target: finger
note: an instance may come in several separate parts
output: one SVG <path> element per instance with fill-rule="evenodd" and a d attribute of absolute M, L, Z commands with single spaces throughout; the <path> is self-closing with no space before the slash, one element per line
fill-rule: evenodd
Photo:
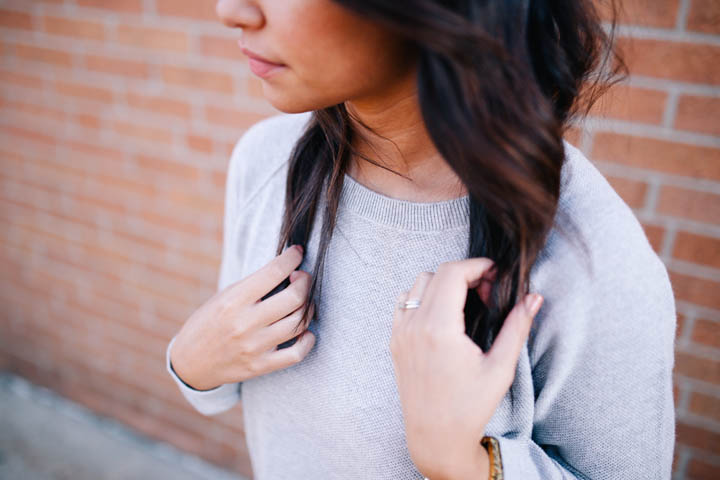
<path fill-rule="evenodd" d="M 409 292 L 405 291 L 402 291 L 396 298 L 394 306 L 394 316 L 398 316 L 398 314 L 403 312 L 404 308 L 401 308 L 405 301 L 407 301 L 409 297 Z"/>
<path fill-rule="evenodd" d="M 268 325 L 288 315 L 305 304 L 310 285 L 312 279 L 311 274 L 302 270 L 297 270 L 295 275 L 289 286 L 278 293 L 259 302 L 254 305 L 258 316 L 263 319 L 263 324 Z"/>
<path fill-rule="evenodd" d="M 491 267 L 484 271 L 481 276 L 477 277 L 476 279 L 472 281 L 468 284 L 468 288 L 475 288 L 481 286 L 482 283 L 488 281 L 495 281 L 497 274 L 497 266 L 493 262 Z M 484 256 L 479 258 L 485 258 Z"/>
<path fill-rule="evenodd" d="M 449 313 L 462 313 L 465 307 L 467 292 L 471 285 L 477 285 L 479 280 L 495 263 L 490 259 L 485 257 L 476 257 L 457 261 L 441 263 L 431 282 L 426 289 L 424 297 L 424 303 L 432 302 L 433 306 L 440 312 Z M 433 316 L 440 321 L 444 321 L 446 315 L 441 316 Z"/>
<path fill-rule="evenodd" d="M 242 292 L 243 296 L 254 301 L 259 299 L 271 291 L 288 277 L 293 271 L 299 267 L 303 259 L 303 253 L 296 248 L 289 247 L 285 249 L 282 253 L 274 258 L 262 267 L 234 285 L 233 287 Z"/>
<path fill-rule="evenodd" d="M 302 361 L 314 346 L 315 342 L 315 337 L 313 333 L 306 329 L 298 338 L 292 346 L 285 348 L 277 349 L 267 352 L 261 356 L 265 371 L 268 372 L 286 368 Z"/>
<path fill-rule="evenodd" d="M 260 330 L 259 335 L 259 342 L 261 343 L 263 350 L 268 350 L 288 341 L 298 335 L 303 330 L 300 322 L 304 308 L 299 308 L 289 315 Z M 314 302 L 309 305 L 309 317 L 311 320 L 314 316 L 315 310 Z"/>
<path fill-rule="evenodd" d="M 521 302 L 517 302 L 507 317 L 498 335 L 486 356 L 487 360 L 491 362 L 494 366 L 491 368 L 507 372 L 514 372 L 520 352 L 527 337 L 533 320 L 543 301 L 543 297 L 537 294 L 528 294 L 524 300 L 528 300 L 532 303 L 533 298 L 538 298 L 538 302 L 529 309 L 525 301 Z"/>
<path fill-rule="evenodd" d="M 469 288 L 475 288 L 479 296 L 485 305 L 489 305 L 489 303 L 492 287 L 497 275 L 497 271 L 496 266 L 494 266 L 486 272 L 475 282 L 470 285 Z"/>
<path fill-rule="evenodd" d="M 435 274 L 431 272 L 424 271 L 419 273 L 413 285 L 407 295 L 406 300 L 422 300 L 425 291 L 428 285 L 431 281 Z M 414 310 L 401 309 L 402 313 L 409 313 Z"/>

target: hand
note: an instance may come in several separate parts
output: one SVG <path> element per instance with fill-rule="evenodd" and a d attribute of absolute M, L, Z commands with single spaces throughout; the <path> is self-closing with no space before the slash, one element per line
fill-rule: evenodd
<path fill-rule="evenodd" d="M 429 478 L 452 478 L 448 473 L 461 471 L 463 465 L 476 464 L 486 426 L 513 381 L 518 358 L 534 317 L 542 302 L 542 297 L 537 295 L 538 303 L 528 310 L 520 302 L 514 306 L 489 351 L 485 354 L 465 333 L 464 309 L 468 288 L 477 288 L 481 299 L 487 303 L 494 274 L 493 262 L 485 257 L 442 263 L 436 273 L 420 272 L 411 290 L 400 294 L 395 308 L 390 345 L 405 425 L 408 448 L 415 465 Z M 421 299 L 420 308 L 402 310 L 398 305 L 409 299 Z M 524 298 L 532 300 L 536 294 L 530 294 Z"/>
<path fill-rule="evenodd" d="M 217 293 L 192 314 L 180 330 L 170 353 L 173 368 L 179 377 L 190 386 L 199 390 L 208 390 L 226 383 L 239 382 L 296 364 L 308 354 L 315 342 L 315 336 L 307 330 L 302 331 L 292 346 L 278 350 L 277 346 L 295 337 L 311 280 L 310 274 L 302 270 L 294 270 L 302 263 L 303 253 L 295 248 L 287 248 L 283 252 L 257 271 Z M 291 284 L 286 288 L 263 300 L 264 296 L 289 276 Z M 314 305 L 310 305 L 310 319 L 314 314 Z"/>

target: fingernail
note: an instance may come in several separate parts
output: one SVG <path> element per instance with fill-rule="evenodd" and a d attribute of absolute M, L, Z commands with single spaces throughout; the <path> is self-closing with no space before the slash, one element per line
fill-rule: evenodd
<path fill-rule="evenodd" d="M 296 244 L 292 247 L 296 248 L 302 255 L 304 253 L 304 249 L 303 249 L 302 245 L 298 244 Z"/>
<path fill-rule="evenodd" d="M 542 296 L 536 293 L 533 293 L 526 296 L 524 302 L 524 306 L 526 310 L 531 317 L 534 317 L 541 305 L 543 300 Z"/>

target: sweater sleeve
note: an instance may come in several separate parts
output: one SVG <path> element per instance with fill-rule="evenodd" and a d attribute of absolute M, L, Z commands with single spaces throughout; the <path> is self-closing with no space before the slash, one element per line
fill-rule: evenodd
<path fill-rule="evenodd" d="M 241 382 L 237 382 L 221 385 L 209 390 L 198 390 L 191 387 L 185 383 L 175 372 L 170 361 L 170 351 L 176 337 L 174 336 L 169 343 L 166 352 L 166 369 L 177 385 L 184 398 L 200 413 L 207 416 L 218 414 L 228 410 L 241 400 Z"/>
<path fill-rule="evenodd" d="M 224 211 L 223 220 L 223 242 L 220 269 L 216 287 L 217 291 L 221 291 L 234 281 L 240 271 L 240 261 L 236 235 L 236 224 L 238 216 L 238 208 L 243 200 L 244 184 L 245 178 L 242 161 L 242 153 L 248 140 L 248 130 L 238 141 L 233 149 L 228 166 L 225 187 Z M 172 367 L 170 359 L 170 352 L 177 334 L 168 343 L 166 350 L 166 370 L 175 382 L 184 398 L 200 413 L 204 415 L 215 415 L 228 410 L 241 400 L 242 382 L 236 382 L 221 385 L 209 390 L 198 390 L 191 387 L 178 376 Z"/>
<path fill-rule="evenodd" d="M 606 479 L 670 479 L 675 436 L 672 382 L 676 313 L 673 293 L 667 270 L 632 220 L 626 224 L 616 218 L 615 228 L 627 235 L 611 233 L 611 225 L 602 221 L 593 226 L 595 241 L 606 246 L 592 246 L 596 253 L 591 256 L 592 275 L 577 275 L 581 260 L 560 260 L 557 268 L 543 279 L 540 291 L 546 296 L 541 315 L 536 317 L 528 342 L 535 397 L 531 438 L 503 436 L 499 440 L 505 480 Z"/>

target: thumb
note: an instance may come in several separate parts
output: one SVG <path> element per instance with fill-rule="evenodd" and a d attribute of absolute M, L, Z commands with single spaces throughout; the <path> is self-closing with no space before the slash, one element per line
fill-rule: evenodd
<path fill-rule="evenodd" d="M 504 323 L 487 356 L 489 361 L 501 368 L 505 367 L 514 370 L 518 358 L 523 345 L 528 336 L 531 324 L 543 301 L 543 297 L 537 293 L 527 294 L 522 302 L 517 302 L 509 314 Z"/>

